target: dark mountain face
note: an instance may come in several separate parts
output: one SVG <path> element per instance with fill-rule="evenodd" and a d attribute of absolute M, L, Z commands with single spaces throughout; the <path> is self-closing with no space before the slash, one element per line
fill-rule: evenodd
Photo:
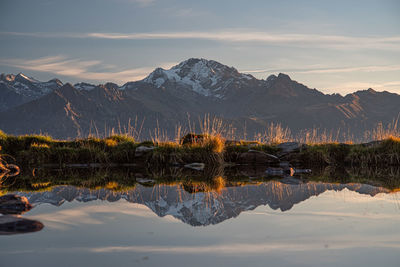
<path fill-rule="evenodd" d="M 2 75 L 0 83 L 0 123 L 0 129 L 12 134 L 47 133 L 57 138 L 73 138 L 77 136 L 84 136 L 90 133 L 104 133 L 113 128 L 125 127 L 129 121 L 137 119 L 143 122 L 143 138 L 148 138 L 151 131 L 158 127 L 173 135 L 176 125 L 187 125 L 189 116 L 195 123 L 206 114 L 222 119 L 225 124 L 235 129 L 238 137 L 245 131 L 249 137 L 264 131 L 267 124 L 272 122 L 281 124 L 290 128 L 294 134 L 304 129 L 317 128 L 335 131 L 339 129 L 352 132 L 356 136 L 361 136 L 365 130 L 373 128 L 380 122 L 386 124 L 397 118 L 400 111 L 400 95 L 386 92 L 377 92 L 371 89 L 360 91 L 345 96 L 337 95 L 327 95 L 290 79 L 290 76 L 281 73 L 277 76 L 272 75 L 265 80 L 259 80 L 250 75 L 240 73 L 234 68 L 223 65 L 215 61 L 202 59 L 189 59 L 167 70 L 159 68 L 155 70 L 147 77 L 141 81 L 129 82 L 120 87 L 112 83 L 96 86 L 88 83 L 68 84 L 61 87 L 62 83 L 57 80 L 42 83 L 22 75 Z"/>
<path fill-rule="evenodd" d="M 362 194 L 373 196 L 379 193 L 390 193 L 387 189 L 364 184 L 340 184 L 318 183 L 305 183 L 293 184 L 275 181 L 271 181 L 266 183 L 224 188 L 220 193 L 214 192 L 203 192 L 192 194 L 185 191 L 183 185 L 158 185 L 153 187 L 137 186 L 133 189 L 125 192 L 116 192 L 106 189 L 94 190 L 69 186 L 59 186 L 54 188 L 49 192 L 17 193 L 28 198 L 30 203 L 34 204 L 47 203 L 58 206 L 65 202 L 78 201 L 86 202 L 99 199 L 112 202 L 124 199 L 129 202 L 145 205 L 160 217 L 170 215 L 191 226 L 204 226 L 217 224 L 229 219 L 237 217 L 242 212 L 254 209 L 262 205 L 268 205 L 271 209 L 285 211 L 289 210 L 299 203 L 330 190 L 339 191 L 346 189 Z"/>

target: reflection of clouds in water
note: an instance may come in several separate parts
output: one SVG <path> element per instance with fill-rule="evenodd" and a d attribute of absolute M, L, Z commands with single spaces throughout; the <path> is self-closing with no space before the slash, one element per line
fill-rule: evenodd
<path fill-rule="evenodd" d="M 347 189 L 338 192 L 332 191 L 328 191 L 322 194 L 319 198 L 320 201 L 331 199 L 337 199 L 339 204 L 341 201 L 345 204 L 349 204 L 353 205 L 358 204 L 364 204 L 366 214 L 362 217 L 369 218 L 375 218 L 377 219 L 389 216 L 389 215 L 379 212 L 379 215 L 375 216 L 373 214 L 369 214 L 369 208 L 368 204 L 374 205 L 378 205 L 382 210 L 385 208 L 391 208 L 389 209 L 399 212 L 396 214 L 400 214 L 400 192 L 380 193 L 377 194 L 372 197 L 368 195 L 357 193 Z M 361 213 L 354 216 L 361 217 L 361 215 Z"/>
<path fill-rule="evenodd" d="M 98 253 L 135 252 L 144 253 L 160 253 L 193 254 L 202 254 L 206 253 L 211 254 L 232 254 L 232 256 L 237 255 L 239 258 L 243 253 L 250 254 L 261 254 L 272 251 L 289 252 L 313 251 L 329 249 L 336 250 L 363 248 L 383 248 L 400 249 L 400 244 L 393 239 L 383 240 L 365 240 L 349 241 L 347 238 L 343 240 L 337 240 L 326 242 L 326 240 L 315 240 L 307 242 L 297 240 L 293 240 L 289 242 L 276 242 L 252 244 L 241 243 L 199 246 L 112 246 L 93 248 L 85 248 L 91 252 Z"/>
<path fill-rule="evenodd" d="M 299 239 L 287 240 L 283 242 L 253 243 L 228 243 L 216 245 L 190 246 L 143 246 L 139 245 L 129 246 L 114 246 L 92 247 L 51 248 L 46 248 L 45 251 L 49 253 L 53 252 L 74 253 L 78 252 L 101 253 L 144 253 L 189 254 L 204 254 L 217 255 L 228 254 L 232 256 L 240 257 L 245 254 L 262 254 L 270 252 L 300 252 L 328 250 L 366 249 L 371 248 L 391 249 L 400 250 L 400 244 L 396 237 L 387 237 L 378 239 L 374 236 L 362 238 L 353 241 L 349 235 L 331 237 L 328 242 L 323 236 L 320 240 L 314 238 L 310 240 Z M 0 254 L 33 253 L 37 252 L 34 248 L 33 250 L 15 251 L 4 251 Z"/>
<path fill-rule="evenodd" d="M 151 218 L 158 217 L 149 208 L 143 205 L 124 202 L 118 202 L 118 205 L 109 204 L 105 205 L 92 204 L 53 212 L 49 213 L 43 213 L 39 215 L 31 216 L 29 217 L 33 219 L 39 219 L 45 223 L 47 227 L 59 230 L 65 230 L 72 226 L 76 226 L 84 224 L 94 225 L 92 224 L 104 224 L 102 220 L 106 216 L 110 219 L 115 220 L 117 215 L 127 215 L 146 218 Z M 164 216 L 164 222 L 180 222 L 171 216 Z M 94 218 L 98 215 L 103 216 L 99 218 Z"/>
<path fill-rule="evenodd" d="M 343 200 L 345 202 L 357 203 L 364 202 L 370 202 L 381 201 L 398 204 L 399 202 L 400 196 L 400 192 L 397 192 L 379 193 L 371 197 L 370 195 L 363 194 L 359 192 L 355 192 L 346 188 L 342 189 L 344 190 L 339 191 L 335 191 L 333 190 L 324 192 L 321 196 L 323 195 L 327 197 L 330 197 L 335 198 L 339 200 Z"/>
<path fill-rule="evenodd" d="M 366 213 L 359 213 L 333 212 L 329 212 L 323 211 L 317 212 L 313 212 L 309 211 L 311 212 L 294 212 L 290 214 L 290 216 L 307 217 L 313 216 L 318 217 L 342 217 L 351 218 L 370 219 L 385 220 L 389 219 L 395 221 L 400 221 L 400 218 L 398 214 Z M 285 215 L 280 212 L 248 212 L 246 213 L 251 213 L 253 215 L 265 215 L 269 216 L 274 215 L 272 216 L 280 215 L 284 216 Z"/>

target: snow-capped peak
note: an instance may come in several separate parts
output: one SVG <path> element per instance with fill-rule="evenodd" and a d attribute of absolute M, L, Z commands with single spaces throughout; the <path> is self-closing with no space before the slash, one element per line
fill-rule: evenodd
<path fill-rule="evenodd" d="M 199 94 L 206 96 L 213 96 L 219 98 L 224 98 L 224 91 L 228 87 L 236 83 L 236 87 L 240 83 L 250 80 L 255 79 L 253 76 L 239 73 L 235 68 L 227 66 L 215 61 L 203 59 L 192 58 L 182 62 L 168 70 L 160 68 L 155 69 L 148 77 L 142 81 L 153 84 L 157 87 L 161 87 L 171 83 L 185 87 Z"/>
<path fill-rule="evenodd" d="M 0 80 L 12 89 L 16 93 L 25 97 L 30 100 L 35 99 L 47 94 L 56 89 L 61 87 L 63 84 L 60 80 L 56 79 L 49 80 L 48 82 L 42 82 L 26 75 L 22 73 L 16 75 L 10 74 L 0 74 Z"/>
<path fill-rule="evenodd" d="M 17 80 L 28 81 L 32 83 L 37 83 L 41 82 L 33 78 L 27 76 L 22 73 L 18 73 L 20 74 L 16 75 L 14 79 Z"/>
<path fill-rule="evenodd" d="M 95 85 L 83 82 L 82 82 L 75 84 L 74 87 L 79 90 L 84 90 L 89 91 L 95 88 L 96 87 Z"/>

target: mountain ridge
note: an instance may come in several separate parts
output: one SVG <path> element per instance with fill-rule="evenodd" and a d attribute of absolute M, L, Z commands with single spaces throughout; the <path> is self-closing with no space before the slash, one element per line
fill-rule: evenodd
<path fill-rule="evenodd" d="M 360 137 L 364 131 L 374 128 L 379 123 L 388 124 L 400 114 L 400 95 L 387 92 L 378 92 L 372 89 L 360 90 L 344 96 L 337 94 L 326 94 L 293 80 L 286 74 L 271 75 L 265 79 L 257 79 L 251 75 L 240 73 L 236 69 L 212 60 L 190 58 L 166 70 L 157 68 L 142 80 L 124 83 L 121 87 L 113 83 L 96 85 L 83 82 L 74 85 L 54 79 L 47 82 L 41 82 L 24 74 L 0 76 L 0 129 L 12 134 L 47 133 L 57 138 L 73 138 L 89 134 L 93 124 L 102 127 L 117 128 L 136 118 L 143 120 L 146 133 L 158 127 L 174 134 L 175 125 L 186 125 L 189 117 L 194 118 L 202 117 L 206 114 L 222 120 L 228 126 L 236 129 L 238 137 L 248 131 L 249 136 L 265 131 L 266 124 L 279 123 L 297 133 L 306 129 L 315 128 L 331 130 L 345 129 Z M 51 114 L 57 117 L 52 120 Z"/>

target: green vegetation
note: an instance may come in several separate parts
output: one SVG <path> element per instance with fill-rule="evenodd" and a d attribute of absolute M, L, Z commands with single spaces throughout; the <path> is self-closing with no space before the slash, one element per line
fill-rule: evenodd
<path fill-rule="evenodd" d="M 387 188 L 394 191 L 400 188 L 400 138 L 386 136 L 383 140 L 362 144 L 340 143 L 332 141 L 326 142 L 308 142 L 298 150 L 285 153 L 278 147 L 281 141 L 294 141 L 288 138 L 282 138 L 272 135 L 287 135 L 287 131 L 280 129 L 274 133 L 270 133 L 270 141 L 226 140 L 217 132 L 208 130 L 203 134 L 190 133 L 172 142 L 167 140 L 162 142 L 156 138 L 151 141 L 139 142 L 127 135 L 114 135 L 104 138 L 90 138 L 71 140 L 55 140 L 48 136 L 34 135 L 18 136 L 8 135 L 0 131 L 0 193 L 19 190 L 35 191 L 48 190 L 57 185 L 70 185 L 95 189 L 104 188 L 115 191 L 121 191 L 133 188 L 138 184 L 149 186 L 156 184 L 180 184 L 184 190 L 192 193 L 199 192 L 220 192 L 224 187 L 258 183 L 281 178 L 268 176 L 265 171 L 267 163 L 258 166 L 250 164 L 237 164 L 242 156 L 251 150 L 254 155 L 261 155 L 257 151 L 277 156 L 283 161 L 302 168 L 312 168 L 312 174 L 297 177 L 303 180 L 334 183 L 364 183 Z M 15 164 L 21 167 L 21 173 L 18 177 L 6 175 L 7 167 L 11 168 Z M 184 168 L 185 163 L 205 163 L 204 171 L 200 171 Z M 125 168 L 134 164 L 135 168 Z"/>
<path fill-rule="evenodd" d="M 342 166 L 350 166 L 367 167 L 374 166 L 378 167 L 395 166 L 400 166 L 400 138 L 390 137 L 387 139 L 364 144 L 341 144 L 337 143 L 313 145 L 308 146 L 307 149 L 298 154 L 297 157 L 300 161 L 309 166 L 320 165 L 325 166 L 327 165 L 335 167 Z"/>
<path fill-rule="evenodd" d="M 228 163 L 236 163 L 242 154 L 251 150 L 259 151 L 278 156 L 284 161 L 288 161 L 294 164 L 300 164 L 304 167 L 317 166 L 330 166 L 334 167 L 345 166 L 400 166 L 400 139 L 391 137 L 382 141 L 377 141 L 365 144 L 348 144 L 338 143 L 310 144 L 298 151 L 282 155 L 276 143 L 268 144 L 255 141 L 227 141 L 219 135 L 203 134 L 187 134 L 176 142 L 157 142 L 151 141 L 137 142 L 131 137 L 124 135 L 113 135 L 102 139 L 93 137 L 68 141 L 64 140 L 55 140 L 48 136 L 33 135 L 19 136 L 7 135 L 0 131 L 0 140 L 1 154 L 8 155 L 12 161 L 23 168 L 34 168 L 51 165 L 61 167 L 72 165 L 86 165 L 95 164 L 106 166 L 137 164 L 156 169 L 171 165 L 182 165 L 194 162 L 201 162 L 209 166 L 219 166 Z M 147 147 L 147 150 L 137 154 L 138 147 Z"/>

